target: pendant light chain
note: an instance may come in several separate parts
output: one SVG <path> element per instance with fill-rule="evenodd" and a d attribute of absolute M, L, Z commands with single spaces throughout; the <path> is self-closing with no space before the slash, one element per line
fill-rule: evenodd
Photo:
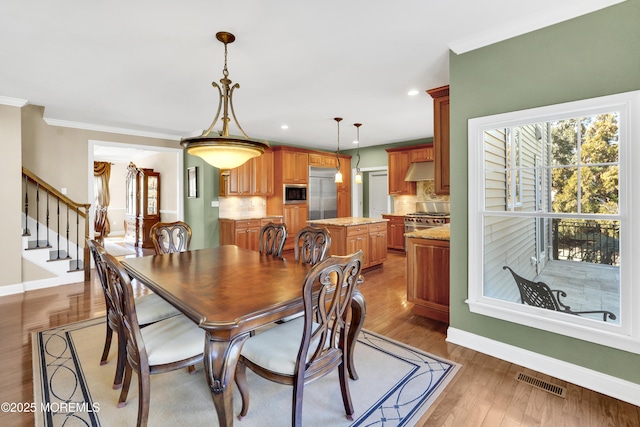
<path fill-rule="evenodd" d="M 342 183 L 343 181 L 342 174 L 340 171 L 341 167 L 340 160 L 339 154 L 340 156 L 340 120 L 341 122 L 343 118 L 337 117 L 333 119 L 337 122 L 337 142 L 338 144 L 336 154 L 337 165 L 336 167 L 335 182 L 338 183 Z"/>
<path fill-rule="evenodd" d="M 224 43 L 224 61 L 223 76 L 226 78 L 228 78 L 229 73 L 227 67 L 227 50 L 228 52 L 227 45 L 229 43 Z"/>
<path fill-rule="evenodd" d="M 360 143 L 359 130 L 362 125 L 361 123 L 354 123 L 355 128 L 356 126 L 357 132 L 357 157 L 358 159 L 356 165 L 356 170 L 355 183 L 358 184 L 362 184 L 362 175 L 359 167 L 360 159 Z"/>
<path fill-rule="evenodd" d="M 340 151 L 340 123 L 343 119 L 341 117 L 337 117 L 333 119 L 337 122 L 337 149 L 336 153 L 337 163 L 337 169 L 339 172 L 340 168 L 340 157 L 339 159 Z"/>

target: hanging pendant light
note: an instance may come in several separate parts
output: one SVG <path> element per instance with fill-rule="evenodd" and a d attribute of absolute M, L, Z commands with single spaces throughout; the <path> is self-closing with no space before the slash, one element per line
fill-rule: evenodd
<path fill-rule="evenodd" d="M 215 37 L 225 45 L 223 77 L 220 81 L 222 87 L 215 82 L 211 83 L 219 92 L 219 98 L 218 109 L 214 119 L 208 129 L 199 136 L 182 138 L 180 144 L 185 148 L 189 154 L 200 157 L 213 166 L 223 170 L 227 170 L 240 166 L 250 159 L 262 155 L 269 146 L 266 141 L 259 141 L 250 139 L 240 125 L 235 115 L 232 98 L 234 90 L 240 87 L 238 83 L 232 86 L 232 81 L 228 78 L 227 59 L 227 45 L 235 41 L 235 36 L 227 32 L 218 32 Z M 236 125 L 243 136 L 229 136 L 229 109 Z M 214 131 L 213 129 L 220 115 L 222 110 L 222 130 Z"/>
<path fill-rule="evenodd" d="M 340 171 L 340 157 L 339 159 L 340 151 L 340 120 L 341 122 L 343 118 L 337 117 L 333 119 L 337 122 L 337 144 L 338 142 L 336 154 L 337 164 L 337 168 L 336 166 L 337 171 L 335 175 L 335 183 L 342 183 L 343 181 L 342 174 Z"/>
<path fill-rule="evenodd" d="M 363 180 L 362 179 L 362 174 L 359 168 L 360 159 L 360 155 L 359 150 L 360 146 L 359 129 L 362 124 L 360 123 L 355 123 L 354 126 L 356 127 L 357 131 L 357 159 L 356 168 L 355 183 L 358 184 L 362 184 Z"/>

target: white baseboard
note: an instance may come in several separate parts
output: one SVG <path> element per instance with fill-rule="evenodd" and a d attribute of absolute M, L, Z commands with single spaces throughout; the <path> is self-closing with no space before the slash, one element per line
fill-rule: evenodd
<path fill-rule="evenodd" d="M 546 356 L 458 329 L 449 327 L 447 331 L 447 342 L 465 347 L 551 376 L 635 405 L 640 407 L 640 384 L 631 382 L 563 361 Z"/>
<path fill-rule="evenodd" d="M 27 282 L 23 283 L 24 291 L 28 291 L 47 288 L 74 283 L 83 282 L 84 280 L 84 271 L 80 270 L 80 271 L 69 273 L 64 276 L 55 277 Z"/>
<path fill-rule="evenodd" d="M 21 293 L 25 291 L 23 284 L 15 284 L 11 285 L 8 285 L 0 286 L 0 297 L 5 296 Z"/>

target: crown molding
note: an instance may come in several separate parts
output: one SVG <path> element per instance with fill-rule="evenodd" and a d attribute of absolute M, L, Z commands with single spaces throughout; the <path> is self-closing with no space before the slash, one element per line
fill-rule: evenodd
<path fill-rule="evenodd" d="M 0 105 L 6 105 L 11 106 L 18 107 L 22 108 L 30 102 L 27 100 L 21 99 L 2 96 L 0 96 Z"/>
<path fill-rule="evenodd" d="M 177 135 L 131 129 L 118 127 L 79 122 L 43 117 L 43 119 L 48 125 L 94 131 L 144 137 L 162 139 L 179 141 L 182 137 L 182 136 Z"/>
<path fill-rule="evenodd" d="M 549 26 L 565 21 L 626 1 L 627 0 L 583 0 L 563 8 L 558 8 L 550 9 L 540 13 L 529 16 L 524 19 L 505 24 L 500 27 L 476 34 L 470 37 L 449 43 L 448 48 L 458 55 L 521 35 Z"/>

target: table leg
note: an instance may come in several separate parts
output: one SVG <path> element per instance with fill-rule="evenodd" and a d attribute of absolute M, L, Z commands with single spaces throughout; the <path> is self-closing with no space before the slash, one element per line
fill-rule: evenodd
<path fill-rule="evenodd" d="M 365 320 L 366 312 L 366 305 L 364 297 L 357 288 L 352 297 L 351 306 L 352 310 L 351 317 L 351 324 L 349 328 L 347 345 L 349 353 L 348 356 L 348 366 L 347 366 L 350 378 L 356 380 L 359 378 L 355 369 L 354 360 L 354 354 L 357 338 Z"/>
<path fill-rule="evenodd" d="M 220 427 L 232 427 L 234 418 L 233 409 L 233 385 L 237 363 L 243 343 L 249 337 L 248 333 L 234 337 L 231 341 L 222 341 L 212 338 L 207 331 L 205 340 L 204 359 L 204 370 L 216 410 Z"/>

